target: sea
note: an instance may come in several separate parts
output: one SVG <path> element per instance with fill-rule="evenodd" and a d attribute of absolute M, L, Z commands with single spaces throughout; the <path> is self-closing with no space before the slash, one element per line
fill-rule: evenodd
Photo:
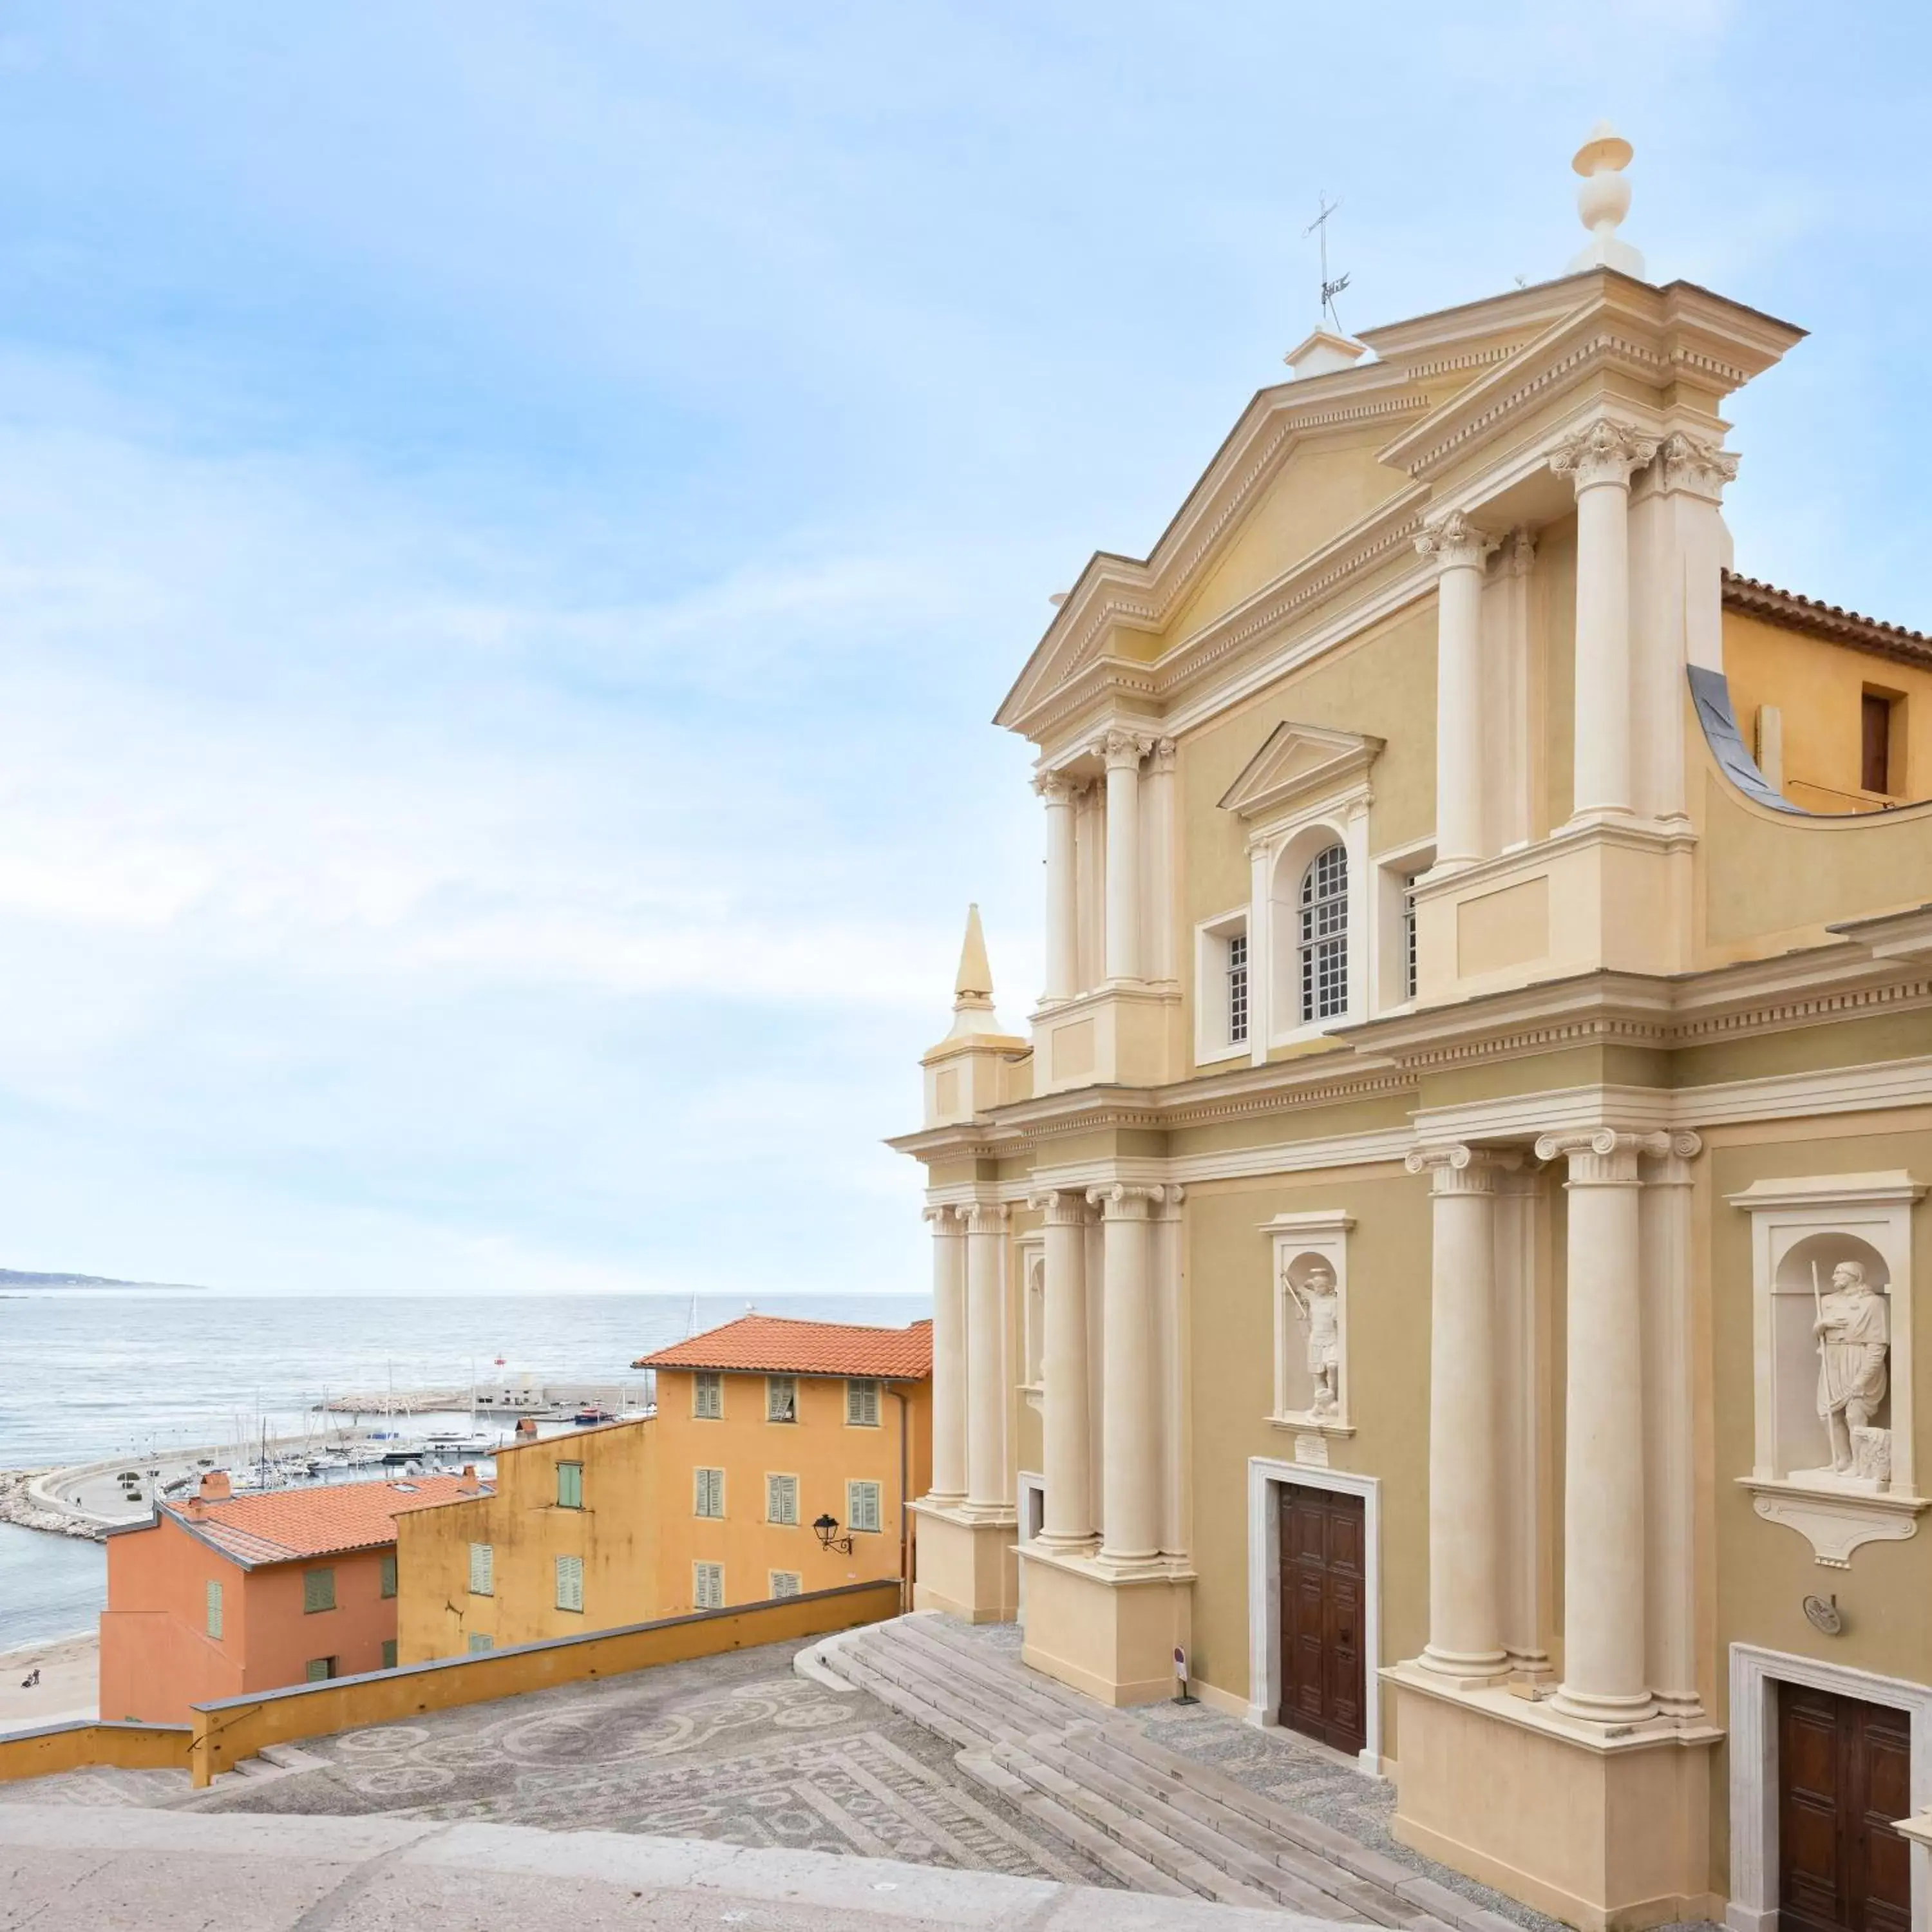
<path fill-rule="evenodd" d="M 0 1469 L 40 1468 L 163 1450 L 233 1443 L 260 1433 L 295 1435 L 322 1424 L 312 1406 L 344 1394 L 470 1387 L 473 1379 L 636 1384 L 628 1365 L 640 1355 L 757 1310 L 802 1318 L 900 1326 L 930 1314 L 928 1297 L 883 1295 L 773 1295 L 758 1300 L 622 1294 L 463 1297 L 242 1297 L 173 1288 L 8 1288 L 0 1292 Z M 0 1651 L 91 1629 L 106 1598 L 103 1546 L 0 1523 Z"/>

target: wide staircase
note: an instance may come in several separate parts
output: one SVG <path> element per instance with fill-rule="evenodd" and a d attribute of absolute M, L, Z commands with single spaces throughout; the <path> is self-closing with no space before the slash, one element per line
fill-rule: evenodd
<path fill-rule="evenodd" d="M 921 1612 L 826 1640 L 800 1660 L 830 1672 L 952 1743 L 962 1774 L 994 1792 L 1134 1891 L 1206 1898 L 1338 1921 L 1441 1932 L 1520 1932 L 1521 1927 L 1328 1825 L 1254 1792 L 1211 1766 L 1160 1748 L 1134 1722 L 1000 1656 L 946 1618 Z"/>

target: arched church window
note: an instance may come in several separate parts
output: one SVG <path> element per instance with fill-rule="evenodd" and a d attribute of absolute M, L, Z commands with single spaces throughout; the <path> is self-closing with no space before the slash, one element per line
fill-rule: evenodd
<path fill-rule="evenodd" d="M 1344 847 L 1337 842 L 1316 854 L 1304 874 L 1299 895 L 1300 1018 L 1306 1023 L 1345 1013 L 1348 998 L 1348 895 L 1347 855 Z"/>

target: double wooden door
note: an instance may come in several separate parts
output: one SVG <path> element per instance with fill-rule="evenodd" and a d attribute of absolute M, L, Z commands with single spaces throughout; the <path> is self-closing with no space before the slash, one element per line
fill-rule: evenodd
<path fill-rule="evenodd" d="M 1787 1683 L 1779 1690 L 1779 1800 L 1780 1932 L 1909 1932 L 1910 1915 L 1910 1846 L 1891 1825 L 1910 1813 L 1909 1719 L 1904 1712 Z"/>
<path fill-rule="evenodd" d="M 1279 1490 L 1282 1698 L 1279 1714 L 1281 1724 L 1341 1750 L 1357 1754 L 1366 1747 L 1365 1604 L 1365 1524 L 1364 1498 L 1290 1482 Z"/>

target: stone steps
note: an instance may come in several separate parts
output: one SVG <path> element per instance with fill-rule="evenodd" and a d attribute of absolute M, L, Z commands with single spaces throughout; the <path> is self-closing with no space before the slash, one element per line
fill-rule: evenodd
<path fill-rule="evenodd" d="M 830 1641 L 813 1652 L 816 1664 L 948 1740 L 962 1773 L 1000 1796 L 1132 1889 L 1294 1912 L 1310 1918 L 1418 1932 L 1520 1932 L 1513 1923 L 1328 1825 L 1250 1790 L 1214 1768 L 1154 1744 L 1135 1723 L 1004 1658 L 945 1618 L 920 1612 Z"/>

